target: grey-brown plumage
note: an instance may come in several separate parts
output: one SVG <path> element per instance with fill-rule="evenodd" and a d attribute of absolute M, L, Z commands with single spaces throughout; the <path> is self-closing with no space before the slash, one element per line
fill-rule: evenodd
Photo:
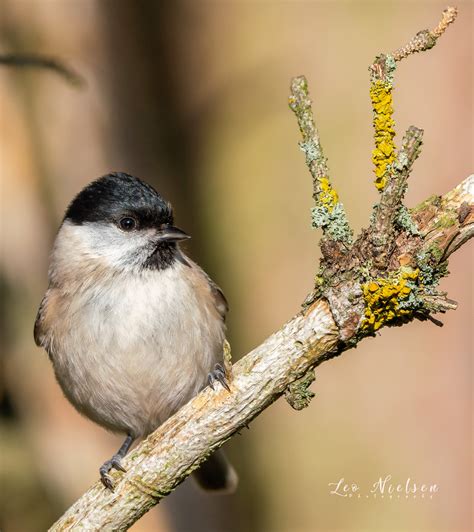
<path fill-rule="evenodd" d="M 127 438 L 119 452 L 100 469 L 105 486 L 112 487 L 108 473 L 112 467 L 120 469 L 120 461 L 134 440 L 145 436 L 155 429 L 205 386 L 210 375 L 211 382 L 218 378 L 226 386 L 222 369 L 227 303 L 221 291 L 209 278 L 205 272 L 179 249 L 179 242 L 188 236 L 173 226 L 172 208 L 152 187 L 127 174 L 109 174 L 87 186 L 69 206 L 53 247 L 49 272 L 49 287 L 39 308 L 34 330 L 35 342 L 48 352 L 58 381 L 65 395 L 78 411 L 111 431 L 127 434 Z M 234 489 L 237 476 L 226 461 L 216 454 L 200 472 L 201 484 L 209 489 Z"/>

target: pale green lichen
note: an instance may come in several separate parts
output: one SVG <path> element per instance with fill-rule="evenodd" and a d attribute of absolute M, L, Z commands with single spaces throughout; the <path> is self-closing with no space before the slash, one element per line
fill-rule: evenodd
<path fill-rule="evenodd" d="M 419 259 L 421 262 L 426 261 L 428 257 L 437 264 L 440 262 L 443 256 L 444 252 L 439 246 L 437 242 L 433 242 L 428 248 L 426 252 L 424 253 L 420 253 L 419 255 Z"/>
<path fill-rule="evenodd" d="M 323 157 L 320 147 L 316 145 L 312 138 L 304 142 L 300 142 L 299 145 L 300 149 L 305 153 L 306 160 L 306 164 L 309 166 L 312 162 L 318 159 Z"/>
<path fill-rule="evenodd" d="M 436 222 L 433 228 L 437 229 L 448 228 L 454 226 L 457 222 L 458 224 L 458 217 L 457 212 L 448 211 L 443 213 Z"/>
<path fill-rule="evenodd" d="M 316 394 L 309 389 L 309 387 L 315 379 L 315 375 L 314 370 L 311 369 L 302 377 L 289 385 L 285 392 L 285 399 L 292 408 L 296 410 L 301 410 L 309 406 L 311 400 Z"/>
<path fill-rule="evenodd" d="M 394 75 L 396 67 L 396 62 L 394 58 L 394 57 L 389 54 L 388 53 L 385 57 L 385 59 L 386 71 L 385 76 L 388 82 L 392 85 L 393 85 L 394 79 Z"/>
<path fill-rule="evenodd" d="M 394 164 L 393 165 L 394 169 L 395 169 L 400 172 L 402 171 L 409 166 L 409 159 L 406 153 L 404 152 L 400 152 L 398 157 Z"/>
<path fill-rule="evenodd" d="M 339 201 L 337 192 L 333 189 L 327 177 L 322 177 L 318 179 L 318 190 L 315 197 L 316 205 L 312 210 L 312 226 L 316 228 L 321 228 L 334 240 L 350 244 L 352 241 L 353 233 L 348 223 L 346 214 L 343 205 Z"/>
<path fill-rule="evenodd" d="M 398 226 L 406 231 L 410 234 L 414 236 L 420 236 L 421 234 L 416 224 L 412 218 L 408 209 L 404 205 L 400 206 L 396 217 L 395 222 Z"/>
<path fill-rule="evenodd" d="M 394 75 L 396 67 L 396 60 L 392 55 L 388 54 L 383 54 L 376 57 L 374 65 L 382 66 L 383 72 L 379 69 L 370 68 L 371 76 L 371 82 L 373 83 L 378 80 L 382 80 L 388 84 L 393 85 L 394 79 Z"/>
<path fill-rule="evenodd" d="M 371 227 L 372 226 L 375 224 L 377 218 L 377 214 L 379 206 L 378 204 L 374 204 L 372 207 L 372 210 L 369 219 Z"/>
<path fill-rule="evenodd" d="M 371 280 L 371 271 L 373 267 L 373 260 L 369 259 L 358 267 L 356 271 L 359 279 L 364 282 L 367 282 Z"/>
<path fill-rule="evenodd" d="M 430 206 L 432 206 L 436 208 L 440 208 L 442 198 L 438 195 L 432 195 L 424 201 L 415 207 L 411 209 L 411 213 L 413 214 L 418 213 L 425 210 Z"/>
<path fill-rule="evenodd" d="M 344 208 L 341 203 L 337 203 L 330 211 L 326 205 L 319 205 L 311 209 L 312 219 L 312 226 L 315 228 L 323 228 L 328 235 L 334 240 L 350 244 L 353 236 L 352 231 L 348 223 Z"/>
<path fill-rule="evenodd" d="M 415 283 L 407 283 L 407 285 L 410 289 L 410 293 L 405 299 L 401 299 L 398 303 L 398 308 L 402 310 L 407 310 L 411 313 L 416 310 L 423 308 L 423 301 L 418 292 L 417 287 Z"/>
<path fill-rule="evenodd" d="M 417 264 L 420 270 L 420 277 L 423 284 L 429 288 L 431 292 L 434 290 L 439 283 L 440 279 L 449 273 L 447 269 L 448 264 L 447 261 L 441 262 L 443 252 L 436 243 L 435 243 L 430 246 L 426 252 L 421 252 L 416 255 Z"/>

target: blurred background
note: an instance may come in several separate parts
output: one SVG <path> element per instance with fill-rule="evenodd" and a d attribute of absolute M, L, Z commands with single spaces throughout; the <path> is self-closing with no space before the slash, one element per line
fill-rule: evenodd
<path fill-rule="evenodd" d="M 244 355 L 292 316 L 311 288 L 319 256 L 317 232 L 310 230 L 311 182 L 298 146 L 299 131 L 287 104 L 290 77 L 304 73 L 309 80 L 318 125 L 334 181 L 355 229 L 365 226 L 376 196 L 371 165 L 372 133 L 367 68 L 377 53 L 395 50 L 421 29 L 435 27 L 445 3 L 437 1 L 284 1 L 2 0 L 0 6 L 0 52 L 37 52 L 66 60 L 87 82 L 80 90 L 49 70 L 0 68 L 1 285 L 0 430 L 0 529 L 4 532 L 45 530 L 98 476 L 98 466 L 116 450 L 121 440 L 81 417 L 62 396 L 45 353 L 34 345 L 32 331 L 37 308 L 47 285 L 48 253 L 68 202 L 87 182 L 112 170 L 129 172 L 155 185 L 174 205 L 178 225 L 193 235 L 187 250 L 220 285 L 232 305 L 227 327 L 235 358 Z M 390 330 L 318 368 L 311 407 L 297 414 L 281 399 L 225 446 L 242 478 L 237 495 L 213 498 L 200 493 L 189 479 L 134 526 L 133 531 L 183 532 L 218 531 L 306 532 L 319 531 L 472 531 L 472 243 L 456 253 L 450 261 L 451 276 L 441 283 L 460 308 L 443 317 L 444 328 L 418 322 Z M 399 135 L 412 123 L 425 129 L 424 149 L 411 178 L 407 201 L 411 207 L 432 194 L 443 194 L 473 172 L 473 3 L 461 1 L 458 19 L 431 52 L 408 58 L 396 72 L 395 113 Z M 431 498 L 364 497 L 374 482 L 390 474 L 395 483 L 437 484 L 440 490 Z M 329 484 L 341 480 L 361 485 L 362 498 L 331 496 Z"/>

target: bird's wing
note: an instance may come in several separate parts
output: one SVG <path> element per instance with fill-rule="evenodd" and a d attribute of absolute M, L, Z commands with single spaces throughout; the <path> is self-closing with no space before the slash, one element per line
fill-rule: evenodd
<path fill-rule="evenodd" d="M 223 321 L 225 322 L 227 312 L 229 311 L 229 306 L 227 300 L 224 295 L 222 291 L 214 281 L 206 274 L 207 279 L 214 299 L 215 306 Z"/>
<path fill-rule="evenodd" d="M 39 307 L 36 318 L 34 326 L 34 338 L 36 345 L 40 347 L 44 347 L 45 329 L 44 317 L 45 318 L 49 294 L 49 290 L 48 290 L 42 300 Z"/>
<path fill-rule="evenodd" d="M 227 312 L 229 311 L 229 306 L 227 300 L 224 295 L 220 288 L 199 265 L 192 261 L 188 258 L 186 258 L 189 267 L 194 268 L 195 272 L 202 275 L 207 283 L 210 289 L 211 293 L 213 297 L 214 305 L 218 313 L 224 322 L 225 322 Z"/>

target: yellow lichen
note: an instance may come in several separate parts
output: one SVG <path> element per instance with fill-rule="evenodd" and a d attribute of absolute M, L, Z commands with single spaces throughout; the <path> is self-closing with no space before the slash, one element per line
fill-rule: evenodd
<path fill-rule="evenodd" d="M 392 138 L 395 136 L 394 123 L 392 117 L 393 111 L 392 92 L 392 86 L 388 83 L 378 80 L 371 85 L 370 93 L 374 114 L 373 122 L 375 131 L 374 135 L 376 148 L 372 151 L 372 160 L 375 166 L 375 185 L 379 190 L 383 190 L 386 184 L 387 178 L 387 166 L 393 163 L 395 159 L 395 152 L 396 148 Z"/>
<path fill-rule="evenodd" d="M 318 199 L 322 206 L 326 207 L 328 212 L 332 212 L 333 208 L 338 202 L 338 195 L 336 191 L 332 187 L 327 177 L 323 177 L 319 179 L 320 191 L 318 195 Z"/>
<path fill-rule="evenodd" d="M 402 268 L 396 277 L 391 279 L 378 278 L 362 285 L 362 289 L 366 306 L 363 320 L 361 324 L 361 331 L 371 333 L 373 333 L 381 327 L 394 320 L 402 320 L 408 318 L 412 315 L 412 311 L 408 308 L 404 308 L 399 304 L 408 298 L 412 291 L 414 283 L 416 283 L 419 277 L 419 269 L 413 270 L 409 268 Z"/>

